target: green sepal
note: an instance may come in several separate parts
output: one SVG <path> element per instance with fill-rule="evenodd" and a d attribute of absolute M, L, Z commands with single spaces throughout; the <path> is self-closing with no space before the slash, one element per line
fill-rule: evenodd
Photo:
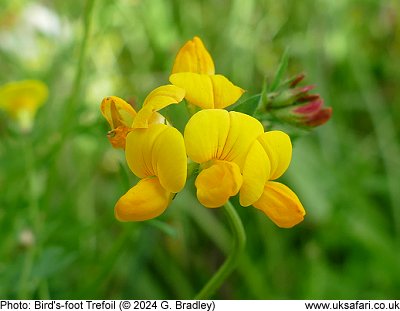
<path fill-rule="evenodd" d="M 273 81 L 268 89 L 268 92 L 274 92 L 280 85 L 285 72 L 288 66 L 288 49 L 285 49 L 285 50 L 282 56 L 278 69 L 276 73 Z"/>
<path fill-rule="evenodd" d="M 256 94 L 236 104 L 228 110 L 240 112 L 247 114 L 253 117 L 260 104 L 261 94 Z"/>

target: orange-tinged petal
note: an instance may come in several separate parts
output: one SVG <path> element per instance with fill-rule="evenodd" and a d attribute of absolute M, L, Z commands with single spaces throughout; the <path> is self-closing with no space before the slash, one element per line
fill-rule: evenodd
<path fill-rule="evenodd" d="M 285 133 L 281 131 L 271 131 L 263 133 L 258 139 L 265 150 L 267 154 L 270 161 L 271 166 L 271 170 L 269 179 L 272 180 L 279 178 L 287 169 L 290 163 L 292 155 L 292 145 L 289 136 Z"/>
<path fill-rule="evenodd" d="M 177 73 L 173 74 L 169 77 L 169 81 L 173 84 L 184 89 L 185 91 L 185 98 L 192 104 L 204 109 L 214 108 L 214 94 L 212 81 L 208 75 L 186 72 L 182 73 Z"/>
<path fill-rule="evenodd" d="M 185 184 L 187 171 L 187 160 L 183 138 L 179 131 L 172 127 L 162 124 L 154 124 L 145 129 L 135 129 L 128 134 L 126 142 L 126 148 L 125 152 L 128 165 L 134 174 L 141 178 L 156 176 L 158 177 L 162 186 L 170 192 L 179 192 Z"/>
<path fill-rule="evenodd" d="M 278 226 L 284 228 L 290 228 L 301 222 L 304 219 L 305 211 L 296 194 L 289 188 L 283 184 L 270 181 L 266 183 L 263 194 L 259 200 L 252 205 L 263 212 Z"/>
<path fill-rule="evenodd" d="M 102 114 L 110 125 L 111 129 L 114 129 L 120 126 L 124 126 L 130 128 L 131 128 L 134 119 L 136 115 L 136 112 L 132 106 L 122 99 L 118 97 L 114 96 L 110 96 L 103 99 L 100 108 Z"/>
<path fill-rule="evenodd" d="M 240 190 L 240 204 L 243 206 L 247 206 L 251 205 L 258 200 L 261 196 L 264 190 L 264 186 L 268 179 L 270 171 L 270 166 L 268 158 L 263 148 L 259 142 L 255 140 L 248 153 L 245 160 L 242 172 L 243 178 L 243 184 Z"/>
<path fill-rule="evenodd" d="M 245 159 L 250 148 L 258 136 L 259 136 L 264 132 L 264 128 L 260 122 L 254 118 L 246 114 L 238 112 L 232 111 L 229 112 L 230 120 L 230 128 L 228 136 L 225 143 L 224 149 L 220 157 L 221 160 L 232 161 L 236 163 L 242 168 Z"/>
<path fill-rule="evenodd" d="M 195 185 L 197 189 L 197 196 L 200 203 L 209 208 L 215 208 L 224 205 L 230 197 L 237 194 L 242 184 L 242 176 L 240 172 L 240 168 L 234 163 L 223 161 L 215 161 L 211 166 L 201 171 L 197 178 L 196 177 Z"/>
<path fill-rule="evenodd" d="M 149 122 L 155 112 L 160 110 L 172 104 L 176 104 L 182 101 L 185 95 L 185 90 L 174 85 L 165 85 L 157 88 L 152 91 L 146 98 L 141 109 L 138 113 L 135 119 L 133 127 L 136 128 L 146 128 L 149 126 Z"/>
<path fill-rule="evenodd" d="M 237 101 L 245 91 L 239 87 L 235 85 L 225 77 L 222 75 L 214 75 L 209 77 L 211 78 L 213 89 L 214 108 L 224 108 L 231 105 Z"/>
<path fill-rule="evenodd" d="M 184 138 L 186 147 L 186 151 L 188 155 L 194 162 L 203 163 L 213 159 L 219 159 L 224 149 L 226 140 L 230 129 L 230 119 L 228 111 L 219 109 L 205 109 L 207 110 L 202 110 L 193 115 L 187 124 L 184 133 Z"/>
<path fill-rule="evenodd" d="M 114 211 L 115 213 L 115 217 L 120 221 L 142 221 L 154 218 L 162 214 L 168 206 L 171 200 L 171 193 L 163 188 L 157 178 L 147 178 L 141 180 L 117 201 Z"/>
<path fill-rule="evenodd" d="M 114 148 L 118 148 L 125 149 L 126 141 L 127 134 L 132 130 L 131 128 L 124 126 L 118 126 L 118 127 L 112 130 L 111 130 L 107 133 L 107 137 L 110 142 Z"/>
<path fill-rule="evenodd" d="M 17 117 L 20 112 L 24 111 L 28 113 L 29 117 L 33 117 L 37 110 L 46 100 L 48 96 L 48 90 L 47 86 L 43 82 L 36 80 L 25 80 L 21 81 L 11 82 L 0 87 L 0 108 L 4 109 L 7 112 L 13 117 Z"/>
<path fill-rule="evenodd" d="M 191 72 L 211 75 L 215 73 L 214 63 L 209 53 L 200 38 L 194 36 L 193 40 L 189 40 L 179 51 L 177 55 L 173 66 L 172 73 L 185 72 Z"/>

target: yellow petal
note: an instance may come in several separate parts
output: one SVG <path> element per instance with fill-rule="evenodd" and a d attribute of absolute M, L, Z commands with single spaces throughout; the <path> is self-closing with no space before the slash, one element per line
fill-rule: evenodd
<path fill-rule="evenodd" d="M 185 72 L 191 72 L 203 74 L 213 75 L 215 72 L 214 64 L 212 59 L 210 55 L 200 38 L 194 36 L 193 40 L 189 40 L 179 51 L 177 55 L 173 66 L 172 73 Z"/>
<path fill-rule="evenodd" d="M 134 174 L 141 178 L 156 176 L 160 179 L 160 184 L 167 190 L 174 193 L 179 192 L 185 184 L 187 172 L 187 160 L 183 138 L 179 131 L 172 127 L 162 124 L 154 124 L 145 129 L 135 129 L 128 134 L 126 141 L 126 158 L 128 165 Z"/>
<path fill-rule="evenodd" d="M 212 82 L 213 88 L 214 108 L 224 108 L 231 105 L 237 101 L 245 91 L 239 87 L 235 85 L 225 77 L 222 75 L 214 75 L 209 77 Z"/>
<path fill-rule="evenodd" d="M 151 219 L 156 217 L 163 213 L 168 206 L 171 200 L 171 193 L 164 189 L 160 184 L 158 178 L 147 178 L 140 181 L 118 200 L 115 206 L 114 213 L 115 211 L 115 217 L 120 221 L 141 221 Z"/>
<path fill-rule="evenodd" d="M 148 124 L 166 124 L 168 123 L 164 116 L 157 112 L 154 112 L 151 116 L 149 120 L 148 119 Z"/>
<path fill-rule="evenodd" d="M 37 110 L 46 100 L 48 96 L 48 90 L 47 86 L 43 82 L 36 80 L 25 80 L 23 81 L 11 82 L 4 85 L 0 87 L 0 108 L 4 109 L 7 112 L 13 117 L 17 117 L 20 112 L 24 111 L 28 113 L 32 119 Z"/>
<path fill-rule="evenodd" d="M 285 133 L 281 131 L 270 131 L 262 134 L 259 138 L 259 140 L 266 152 L 270 161 L 271 166 L 271 170 L 269 179 L 272 180 L 279 178 L 287 169 L 290 163 L 292 155 L 292 145 L 289 136 Z"/>
<path fill-rule="evenodd" d="M 178 73 L 173 74 L 169 77 L 169 81 L 173 84 L 184 89 L 185 91 L 185 98 L 192 104 L 204 109 L 214 108 L 213 87 L 212 82 L 209 76 L 207 75 L 188 72 Z"/>
<path fill-rule="evenodd" d="M 193 115 L 187 124 L 184 133 L 184 138 L 186 147 L 186 151 L 188 155 L 194 162 L 203 163 L 213 159 L 219 159 L 224 147 L 229 132 L 230 124 L 230 119 L 229 114 L 226 110 L 214 109 L 210 109 L 206 110 L 202 110 Z"/>
<path fill-rule="evenodd" d="M 270 166 L 268 158 L 263 148 L 259 142 L 255 140 L 248 153 L 245 160 L 242 172 L 243 176 L 243 184 L 240 190 L 240 204 L 243 206 L 247 206 L 251 205 L 258 200 L 261 196 L 264 190 L 264 186 L 267 181 L 269 176 Z"/>
<path fill-rule="evenodd" d="M 197 196 L 200 203 L 209 208 L 215 208 L 224 205 L 230 197 L 237 194 L 242 184 L 242 176 L 240 173 L 240 168 L 234 163 L 223 161 L 215 161 L 211 166 L 201 171 L 197 178 L 196 177 L 195 185 L 197 189 Z"/>
<path fill-rule="evenodd" d="M 100 108 L 102 114 L 110 125 L 111 129 L 115 129 L 120 126 L 131 128 L 134 119 L 136 115 L 136 112 L 131 105 L 130 106 L 127 102 L 120 98 L 115 96 L 110 96 L 103 99 Z"/>
<path fill-rule="evenodd" d="M 250 148 L 258 136 L 260 136 L 264 131 L 262 124 L 254 118 L 246 114 L 238 112 L 233 111 L 229 112 L 230 120 L 230 128 L 228 136 L 224 145 L 223 153 L 221 153 L 220 160 L 233 161 L 238 164 L 242 169 L 244 161 Z"/>
<path fill-rule="evenodd" d="M 284 228 L 290 228 L 301 222 L 304 219 L 305 211 L 296 194 L 289 188 L 282 183 L 268 181 L 265 186 L 264 191 L 261 197 L 253 206 L 265 213 L 277 226 Z"/>
<path fill-rule="evenodd" d="M 186 90 L 185 98 L 192 104 L 204 109 L 219 108 L 224 108 L 232 104 L 238 100 L 244 91 L 235 85 L 222 75 L 215 75 L 209 76 L 209 75 L 186 72 L 173 74 L 169 78 L 170 82 L 175 85 Z"/>
<path fill-rule="evenodd" d="M 138 113 L 134 121 L 133 128 L 147 128 L 152 117 L 155 112 L 160 110 L 172 104 L 176 104 L 182 101 L 184 97 L 185 93 L 184 89 L 178 87 L 174 85 L 164 85 L 153 90 L 146 98 L 141 109 Z"/>
<path fill-rule="evenodd" d="M 173 193 L 177 193 L 184 187 L 187 176 L 187 159 L 183 136 L 178 130 L 172 127 L 164 125 L 153 125 L 148 129 L 158 126 L 163 126 L 165 129 L 159 136 L 153 145 L 152 151 L 152 165 L 155 169 L 155 172 L 159 179 L 162 186 L 169 191 Z"/>

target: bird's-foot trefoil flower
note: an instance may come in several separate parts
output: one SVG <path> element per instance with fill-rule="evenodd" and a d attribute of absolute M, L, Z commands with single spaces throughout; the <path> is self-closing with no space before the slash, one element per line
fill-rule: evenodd
<path fill-rule="evenodd" d="M 153 90 L 146 98 L 141 109 L 138 114 L 132 106 L 122 99 L 115 96 L 111 96 L 104 98 L 100 106 L 101 112 L 108 122 L 111 128 L 107 136 L 110 142 L 114 148 L 120 148 L 125 149 L 125 143 L 127 134 L 135 127 L 146 127 L 150 124 L 161 124 L 166 122 L 165 118 L 156 111 L 161 109 L 171 104 L 179 103 L 183 98 L 184 94 L 184 90 L 172 85 L 164 85 Z"/>
<path fill-rule="evenodd" d="M 0 109 L 2 109 L 12 118 L 16 120 L 23 131 L 29 131 L 32 127 L 34 118 L 39 107 L 42 106 L 48 97 L 48 88 L 43 82 L 36 80 L 24 80 L 22 81 L 10 82 L 0 87 Z"/>
<path fill-rule="evenodd" d="M 261 123 L 254 118 L 242 113 L 217 109 L 206 109 L 196 113 L 189 121 L 185 129 L 184 137 L 187 153 L 189 158 L 200 165 L 201 170 L 195 181 L 198 199 L 204 206 L 212 208 L 223 206 L 232 196 L 239 194 L 239 201 L 242 206 L 248 206 L 252 205 L 262 211 L 274 221 L 279 227 L 291 227 L 302 221 L 305 214 L 304 208 L 294 193 L 286 186 L 280 183 L 271 181 L 280 177 L 288 167 L 291 159 L 292 146 L 288 135 L 280 131 L 265 132 Z"/>
<path fill-rule="evenodd" d="M 265 132 L 260 122 L 245 114 L 237 112 L 231 112 L 221 109 L 206 109 L 196 113 L 189 121 L 185 129 L 184 136 L 187 153 L 190 159 L 199 164 L 202 169 L 196 180 L 197 194 L 199 200 L 205 207 L 220 207 L 232 196 L 239 194 L 241 205 L 248 206 L 255 202 L 260 197 L 269 174 L 269 161 L 260 143 L 256 139 Z"/>
<path fill-rule="evenodd" d="M 117 201 L 115 208 L 115 215 L 118 220 L 123 221 L 136 221 L 147 220 L 158 216 L 163 213 L 171 201 L 174 194 L 180 191 L 185 186 L 187 171 L 187 160 L 183 138 L 180 132 L 173 127 L 163 124 L 152 124 L 147 128 L 140 128 L 132 130 L 127 136 L 125 154 L 128 165 L 132 172 L 141 179 L 138 184 L 133 187 Z"/>
<path fill-rule="evenodd" d="M 108 97 L 103 100 L 101 107 L 102 113 L 110 124 L 112 129 L 122 129 L 115 135 L 120 135 L 113 145 L 125 148 L 125 154 L 128 165 L 132 172 L 142 179 L 117 201 L 114 209 L 116 218 L 121 221 L 138 221 L 147 220 L 158 216 L 163 213 L 171 201 L 175 193 L 179 192 L 185 185 L 187 174 L 187 159 L 184 142 L 182 135 L 178 130 L 162 122 L 163 118 L 157 111 L 171 104 L 179 103 L 184 98 L 184 90 L 172 85 L 166 85 L 156 89 L 148 95 L 141 109 L 137 112 L 122 100 L 116 97 Z"/>
<path fill-rule="evenodd" d="M 200 38 L 196 37 L 188 41 L 179 51 L 177 55 L 173 66 L 172 73 L 169 78 L 170 82 L 175 85 L 185 89 L 186 93 L 185 98 L 189 103 L 204 109 L 219 108 L 224 108 L 231 105 L 237 101 L 245 91 L 243 89 L 235 85 L 224 76 L 219 74 L 215 74 L 215 69 L 213 60 Z"/>

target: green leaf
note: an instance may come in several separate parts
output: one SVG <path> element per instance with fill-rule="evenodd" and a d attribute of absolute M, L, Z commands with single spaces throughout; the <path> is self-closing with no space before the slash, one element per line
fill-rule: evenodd
<path fill-rule="evenodd" d="M 257 94 L 250 97 L 245 100 L 240 102 L 233 106 L 230 110 L 244 113 L 249 115 L 252 116 L 254 115 L 258 107 L 260 102 L 261 94 Z"/>
<path fill-rule="evenodd" d="M 270 87 L 269 92 L 273 92 L 274 91 L 278 88 L 281 83 L 283 76 L 288 66 L 288 49 L 286 48 L 282 56 L 278 69 L 276 73 L 273 81 Z"/>

